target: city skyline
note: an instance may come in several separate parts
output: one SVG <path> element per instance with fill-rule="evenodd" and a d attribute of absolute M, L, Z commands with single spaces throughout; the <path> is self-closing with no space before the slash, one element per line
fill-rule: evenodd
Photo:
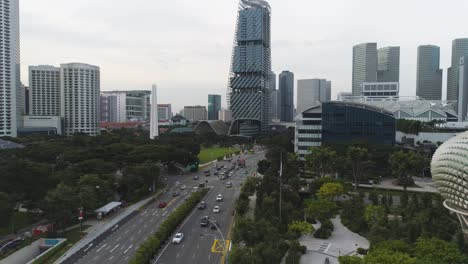
<path fill-rule="evenodd" d="M 157 2 L 141 1 L 128 11 L 119 9 L 121 0 L 113 1 L 115 7 L 108 13 L 109 1 L 100 1 L 89 8 L 91 1 L 82 1 L 73 4 L 77 7 L 72 10 L 68 8 L 68 1 L 51 0 L 47 7 L 33 0 L 21 0 L 21 10 L 22 83 L 28 84 L 27 66 L 40 64 L 58 65 L 64 62 L 85 62 L 100 66 L 102 70 L 102 90 L 130 90 L 149 89 L 154 80 L 158 81 L 161 101 L 173 103 L 175 112 L 182 109 L 184 105 L 206 104 L 206 93 L 225 94 L 232 42 L 232 29 L 235 23 L 232 17 L 237 11 L 238 1 L 219 1 L 209 0 L 205 2 L 214 12 L 204 12 L 204 7 L 195 2 L 178 0 L 168 2 L 160 7 Z M 269 0 L 272 10 L 272 55 L 273 69 L 276 73 L 286 68 L 294 72 L 297 79 L 326 78 L 334 81 L 333 99 L 338 92 L 350 91 L 352 46 L 363 42 L 376 42 L 381 46 L 401 46 L 401 95 L 415 95 L 417 49 L 418 45 L 433 44 L 441 47 L 441 67 L 444 71 L 443 98 L 446 94 L 446 72 L 451 60 L 451 43 L 453 39 L 467 37 L 464 27 L 456 22 L 468 4 L 457 0 L 458 7 L 452 15 L 434 19 L 442 14 L 437 1 L 426 1 L 427 14 L 415 23 L 412 17 L 419 4 L 396 1 L 386 7 L 389 11 L 383 14 L 377 11 L 381 8 L 380 4 L 369 1 L 361 1 L 370 9 L 357 18 L 353 15 L 360 5 L 354 5 L 345 1 L 333 1 L 317 4 L 322 11 L 318 17 L 308 17 L 307 8 L 296 9 L 298 5 L 306 7 L 311 3 L 297 0 L 293 6 L 278 0 Z M 399 11 L 399 21 L 385 18 Z M 178 94 L 189 92 L 190 96 L 179 98 Z M 332 7 L 337 5 L 343 6 L 338 11 Z M 392 29 L 387 29 L 391 20 Z M 173 21 L 170 25 L 163 21 Z M 364 23 L 370 20 L 374 23 Z"/>

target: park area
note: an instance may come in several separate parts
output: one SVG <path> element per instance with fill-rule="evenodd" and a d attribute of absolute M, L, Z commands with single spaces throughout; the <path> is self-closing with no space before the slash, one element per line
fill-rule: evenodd
<path fill-rule="evenodd" d="M 233 154 L 239 151 L 239 149 L 235 148 L 230 148 L 214 147 L 212 148 L 202 148 L 198 156 L 199 159 L 201 164 L 207 163 L 215 160 L 221 157 L 223 157 L 229 154 Z"/>

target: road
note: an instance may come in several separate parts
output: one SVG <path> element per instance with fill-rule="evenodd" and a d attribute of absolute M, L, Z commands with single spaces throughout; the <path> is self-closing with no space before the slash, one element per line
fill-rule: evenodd
<path fill-rule="evenodd" d="M 75 263 L 79 264 L 98 263 L 102 264 L 107 263 L 127 264 L 138 248 L 151 234 L 155 233 L 162 222 L 180 205 L 197 189 L 199 183 L 208 180 L 208 185 L 211 189 L 205 198 L 209 205 L 203 213 L 208 213 L 209 209 L 211 215 L 213 203 L 216 195 L 220 192 L 225 196 L 225 200 L 221 204 L 220 220 L 216 219 L 220 224 L 223 231 L 227 234 L 229 223 L 232 219 L 233 204 L 239 192 L 239 185 L 246 175 L 241 175 L 243 170 L 240 170 L 232 179 L 224 181 L 219 180 L 216 176 L 207 177 L 203 176 L 203 171 L 193 174 L 182 176 L 170 176 L 169 191 L 161 196 L 160 198 L 139 212 L 137 211 L 89 244 L 81 250 L 72 258 L 67 259 L 64 263 Z M 191 233 L 187 231 L 187 236 L 181 246 L 187 247 L 185 252 L 198 251 L 197 259 L 204 255 L 208 257 L 214 237 L 214 231 L 206 229 L 207 236 L 200 237 L 200 234 L 192 234 L 199 236 L 191 243 L 189 241 Z M 247 165 L 247 169 L 252 172 L 256 169 L 256 165 L 262 154 L 246 155 Z M 199 218 L 201 213 L 197 209 L 186 221 L 188 222 L 184 226 L 195 226 L 199 228 Z M 225 181 L 232 181 L 234 186 L 229 190 L 224 187 Z M 161 209 L 157 207 L 162 200 L 167 203 L 166 208 Z M 172 245 L 169 245 L 163 253 L 171 255 Z M 175 191 L 181 192 L 179 196 L 173 198 L 172 193 Z M 187 185 L 187 190 L 180 190 L 180 185 Z M 193 175 L 198 175 L 200 180 L 193 180 Z M 196 247 L 203 247 L 204 251 L 199 251 Z M 225 165 L 229 162 L 223 161 L 219 165 Z M 192 262 L 195 263 L 207 263 L 205 258 L 203 262 Z M 215 257 L 220 257 L 215 255 L 210 257 L 215 261 Z M 176 263 L 172 261 L 159 263 Z M 189 263 L 181 260 L 179 263 Z M 161 262 L 165 259 L 163 255 Z M 206 241 L 202 244 L 200 241 Z"/>
<path fill-rule="evenodd" d="M 215 177 L 210 177 L 210 185 L 213 187 L 204 199 L 207 204 L 207 208 L 203 210 L 198 209 L 190 216 L 186 220 L 182 225 L 177 232 L 184 233 L 184 239 L 181 244 L 168 244 L 163 249 L 159 256 L 152 262 L 155 264 L 184 264 L 188 263 L 195 264 L 207 264 L 212 263 L 219 264 L 222 256 L 220 253 L 212 253 L 211 250 L 215 239 L 221 240 L 221 236 L 217 230 L 213 230 L 208 227 L 200 227 L 200 221 L 203 216 L 208 216 L 217 222 L 225 238 L 228 236 L 233 221 L 234 205 L 240 191 L 240 186 L 247 176 L 256 173 L 257 165 L 258 161 L 264 158 L 264 153 L 246 156 L 247 164 L 245 169 L 238 170 L 230 179 L 222 181 Z M 213 206 L 219 205 L 221 209 L 220 213 L 213 213 Z M 222 202 L 216 202 L 216 196 L 221 193 L 224 198 Z M 228 188 L 224 186 L 227 181 L 233 182 L 233 188 Z M 248 174 L 244 175 L 244 170 L 248 170 Z"/>

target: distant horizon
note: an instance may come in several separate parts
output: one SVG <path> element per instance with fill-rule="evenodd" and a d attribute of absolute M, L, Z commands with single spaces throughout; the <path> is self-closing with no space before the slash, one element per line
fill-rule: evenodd
<path fill-rule="evenodd" d="M 205 0 L 203 6 L 194 1 L 176 0 L 162 3 L 137 0 L 131 5 L 122 0 L 82 1 L 73 3 L 74 8 L 70 10 L 68 1 L 52 0 L 46 5 L 33 0 L 22 0 L 20 4 L 22 82 L 28 87 L 28 66 L 55 65 L 76 61 L 98 66 L 101 70 L 101 91 L 126 90 L 150 90 L 153 83 L 158 85 L 159 100 L 172 104 L 174 112 L 180 111 L 184 105 L 208 105 L 208 94 L 220 94 L 223 99 L 223 107 L 226 107 L 226 94 L 238 1 Z M 362 43 L 376 42 L 379 48 L 390 46 L 401 46 L 400 82 L 401 86 L 401 96 L 415 96 L 416 82 L 416 48 L 421 45 L 435 45 L 441 48 L 441 68 L 443 72 L 443 98 L 446 98 L 447 70 L 451 61 L 451 44 L 454 39 L 468 37 L 467 29 L 459 20 L 468 8 L 468 2 L 457 0 L 447 5 L 435 0 L 423 1 L 409 1 L 398 0 L 387 3 L 379 3 L 369 0 L 352 1 L 336 0 L 314 3 L 304 0 L 289 1 L 269 0 L 272 11 L 272 51 L 273 71 L 277 74 L 284 70 L 291 70 L 295 75 L 295 87 L 298 79 L 309 79 L 320 78 L 332 81 L 332 99 L 336 99 L 338 92 L 351 92 L 352 46 Z M 320 10 L 311 16 L 310 10 Z M 418 11 L 424 7 L 424 14 Z"/>

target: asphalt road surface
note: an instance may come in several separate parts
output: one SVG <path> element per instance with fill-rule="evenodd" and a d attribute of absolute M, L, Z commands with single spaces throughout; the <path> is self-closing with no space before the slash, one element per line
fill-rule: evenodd
<path fill-rule="evenodd" d="M 217 230 L 213 230 L 208 227 L 200 227 L 200 221 L 203 216 L 209 216 L 210 219 L 217 222 L 226 240 L 232 226 L 235 202 L 240 192 L 240 184 L 249 176 L 256 172 L 258 161 L 264 158 L 263 153 L 246 156 L 247 164 L 246 168 L 242 168 L 235 172 L 231 178 L 226 180 L 221 180 L 214 176 L 209 177 L 209 185 L 213 187 L 203 200 L 208 204 L 206 209 L 198 209 L 189 216 L 178 231 L 184 234 L 184 238 L 181 244 L 174 244 L 170 243 L 165 246 L 160 254 L 153 262 L 155 264 L 205 264 L 214 263 L 219 264 L 222 257 L 222 253 L 212 253 L 211 249 L 216 238 L 222 241 L 221 236 Z M 219 213 L 213 213 L 213 207 L 217 205 L 222 209 Z M 216 196 L 221 193 L 224 199 L 220 202 L 216 201 Z M 227 188 L 225 185 L 230 180 L 233 184 L 233 188 Z M 245 170 L 249 174 L 244 174 Z"/>
<path fill-rule="evenodd" d="M 183 242 L 179 245 L 167 244 L 162 253 L 158 258 L 157 263 L 219 263 L 221 255 L 210 253 L 214 239 L 220 237 L 217 231 L 206 228 L 200 228 L 199 220 L 202 216 L 207 215 L 216 219 L 226 237 L 233 218 L 234 202 L 239 193 L 240 183 L 247 177 L 243 173 L 244 169 L 239 169 L 231 179 L 222 181 L 215 176 L 205 177 L 203 171 L 193 174 L 182 176 L 170 176 L 169 182 L 170 190 L 140 212 L 136 212 L 88 245 L 78 252 L 73 259 L 68 259 L 65 263 L 87 264 L 92 263 L 117 263 L 127 264 L 139 246 L 151 235 L 156 232 L 161 223 L 180 205 L 198 188 L 198 184 L 208 179 L 208 185 L 211 189 L 205 198 L 208 206 L 205 210 L 195 210 L 186 220 L 182 226 L 182 231 L 185 235 Z M 250 174 L 255 172 L 257 161 L 263 158 L 263 154 L 246 155 L 247 164 L 246 169 Z M 214 204 L 221 206 L 221 213 L 212 212 Z M 216 196 L 220 192 L 224 197 L 223 202 L 216 202 Z M 166 208 L 161 209 L 157 207 L 162 200 L 167 203 Z M 232 188 L 225 188 L 226 181 L 230 181 L 234 184 Z M 173 191 L 177 191 L 181 194 L 176 197 L 172 197 Z M 220 167 L 230 162 L 223 161 L 218 163 Z M 180 185 L 186 185 L 187 189 L 181 191 Z M 193 175 L 198 175 L 200 180 L 193 180 Z"/>

